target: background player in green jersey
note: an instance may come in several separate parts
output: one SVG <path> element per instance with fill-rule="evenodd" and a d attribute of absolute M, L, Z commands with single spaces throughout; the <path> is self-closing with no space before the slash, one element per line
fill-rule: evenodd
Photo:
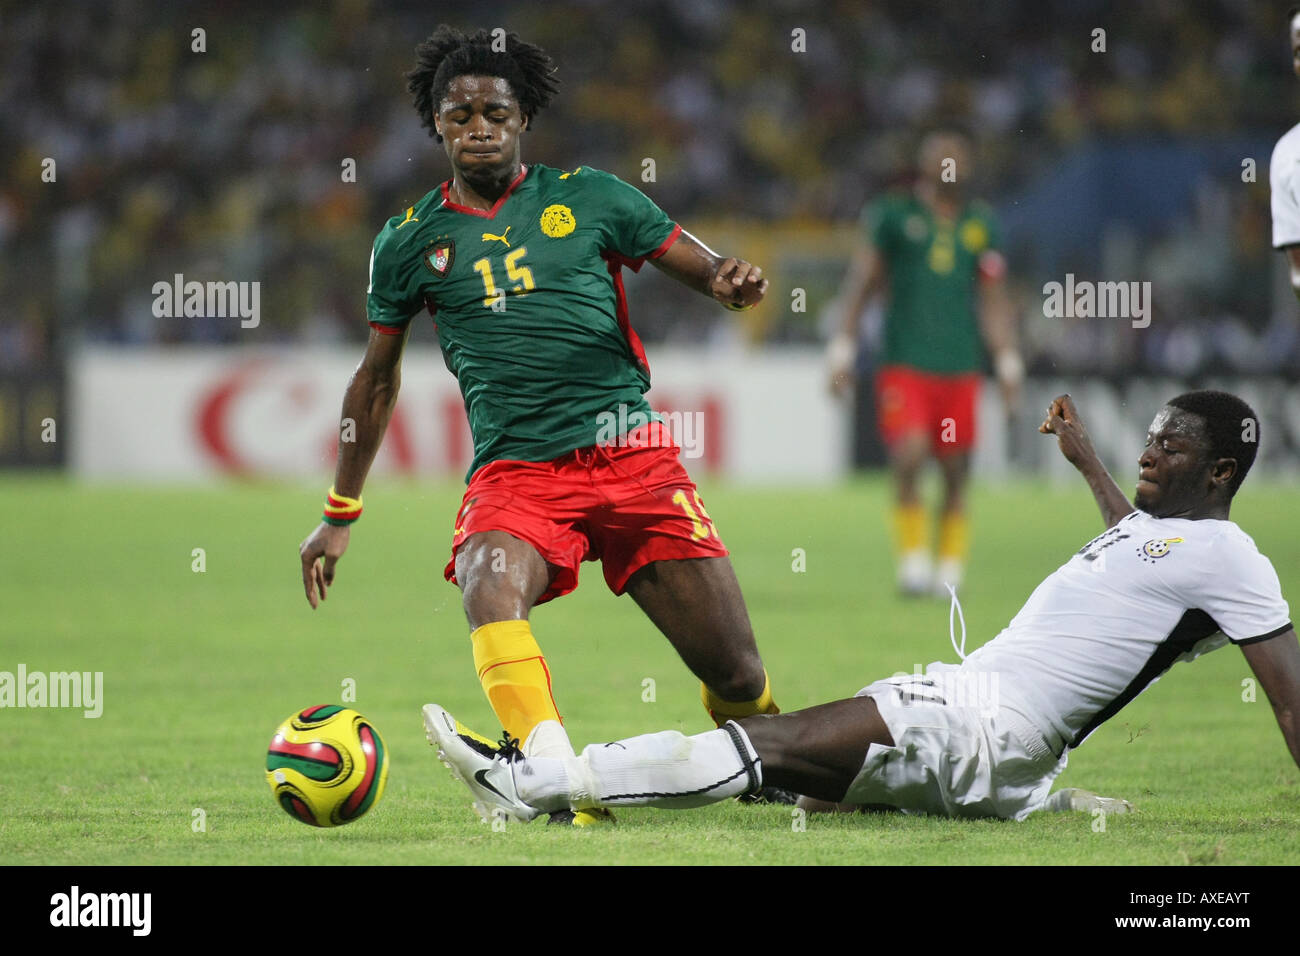
<path fill-rule="evenodd" d="M 963 498 L 976 431 L 976 411 L 983 358 L 981 338 L 994 358 L 994 366 L 1007 408 L 1013 407 L 1023 375 L 1011 309 L 1005 286 L 1006 263 L 999 250 L 999 231 L 989 206 L 969 196 L 970 148 L 965 136 L 948 131 L 928 135 L 920 147 L 915 187 L 878 198 L 863 209 L 861 240 L 840 291 L 841 325 L 829 351 L 833 390 L 846 393 L 853 382 L 860 316 L 872 295 L 888 290 L 882 342 L 875 382 L 877 417 L 898 491 L 894 518 L 900 587 L 906 594 L 947 593 L 945 584 L 959 585 L 969 544 Z M 943 478 L 936 566 L 931 557 L 926 516 L 919 497 L 919 478 L 927 457 L 938 460 Z"/>
<path fill-rule="evenodd" d="M 610 589 L 631 595 L 702 681 L 704 703 L 716 721 L 777 711 L 732 565 L 666 426 L 653 419 L 643 394 L 650 386 L 648 362 L 630 320 L 619 271 L 651 261 L 664 272 L 733 309 L 757 305 L 768 287 L 760 269 L 742 260 L 717 255 L 683 230 L 640 191 L 608 174 L 582 166 L 567 171 L 521 162 L 520 137 L 557 91 L 551 61 L 543 51 L 511 34 L 496 42 L 486 30 L 468 36 L 443 25 L 420 47 L 407 84 L 423 122 L 445 148 L 454 176 L 389 221 L 373 245 L 368 293 L 369 345 L 344 397 L 343 417 L 356 421 L 355 441 L 342 444 L 324 520 L 300 546 L 304 588 L 312 608 L 324 599 L 360 508 L 360 493 L 398 394 L 400 360 L 413 316 L 424 310 L 432 314 L 447 364 L 461 386 L 476 451 L 444 576 L 461 587 L 480 681 L 505 731 L 535 755 L 572 755 L 551 690 L 551 675 L 528 621 L 530 608 L 574 589 L 582 560 L 600 560 Z M 641 423 L 619 436 L 607 433 L 610 420 Z"/>

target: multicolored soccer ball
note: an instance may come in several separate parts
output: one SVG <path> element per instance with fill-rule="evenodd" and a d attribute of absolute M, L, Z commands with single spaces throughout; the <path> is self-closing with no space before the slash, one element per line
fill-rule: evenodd
<path fill-rule="evenodd" d="M 266 777 L 279 805 L 296 820 L 318 827 L 340 826 L 357 820 L 376 804 L 384 792 L 388 770 L 388 752 L 376 729 L 357 711 L 336 705 L 318 705 L 292 715 L 277 728 L 267 752 Z"/>

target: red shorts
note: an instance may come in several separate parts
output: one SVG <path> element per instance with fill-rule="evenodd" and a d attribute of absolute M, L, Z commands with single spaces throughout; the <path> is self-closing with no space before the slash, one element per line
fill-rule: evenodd
<path fill-rule="evenodd" d="M 578 450 L 550 462 L 494 461 L 475 471 L 455 521 L 451 558 L 444 571 L 445 578 L 455 584 L 455 552 L 471 534 L 492 530 L 504 531 L 531 544 L 556 571 L 538 605 L 576 589 L 580 562 L 600 559 L 607 584 L 615 594 L 622 594 L 631 575 L 648 563 L 659 560 L 716 557 L 728 555 L 690 477 L 679 462 L 680 449 L 663 423 L 653 422 L 626 433 L 616 445 L 600 445 Z"/>
<path fill-rule="evenodd" d="M 920 431 L 930 438 L 932 452 L 937 456 L 966 451 L 973 447 L 976 435 L 976 413 L 981 377 L 979 373 L 942 374 L 926 372 L 904 366 L 884 366 L 878 370 L 875 383 L 879 427 L 885 444 L 891 446 L 906 434 Z"/>

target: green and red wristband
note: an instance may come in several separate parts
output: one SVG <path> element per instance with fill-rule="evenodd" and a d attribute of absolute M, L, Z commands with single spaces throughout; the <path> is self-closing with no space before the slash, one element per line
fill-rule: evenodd
<path fill-rule="evenodd" d="M 362 498 L 352 498 L 337 494 L 332 486 L 328 492 L 322 518 L 324 522 L 336 526 L 346 526 L 352 524 L 362 515 Z"/>

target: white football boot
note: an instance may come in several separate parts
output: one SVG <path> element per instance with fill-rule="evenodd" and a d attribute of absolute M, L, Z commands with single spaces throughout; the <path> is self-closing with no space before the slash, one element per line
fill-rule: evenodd
<path fill-rule="evenodd" d="M 515 741 L 504 740 L 494 755 L 489 756 L 469 744 L 458 730 L 457 720 L 447 711 L 434 703 L 423 706 L 423 717 L 428 740 L 437 750 L 439 758 L 452 774 L 468 788 L 474 798 L 473 807 L 483 822 L 490 822 L 503 816 L 523 823 L 534 819 L 540 812 L 519 799 L 514 777 L 513 763 L 522 758 Z"/>
<path fill-rule="evenodd" d="M 898 587 L 902 595 L 912 597 L 930 595 L 934 586 L 933 563 L 930 555 L 925 549 L 903 553 L 899 558 L 897 580 Z"/>
<path fill-rule="evenodd" d="M 1125 799 L 1105 797 L 1081 788 L 1063 788 L 1053 792 L 1041 809 L 1058 812 L 1074 811 L 1089 812 L 1100 810 L 1107 814 L 1121 814 L 1135 811 L 1134 805 Z"/>

